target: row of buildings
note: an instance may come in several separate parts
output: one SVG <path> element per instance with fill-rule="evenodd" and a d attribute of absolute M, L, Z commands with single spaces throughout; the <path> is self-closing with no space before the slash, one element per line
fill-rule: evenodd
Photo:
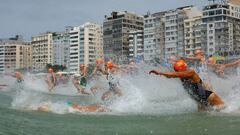
<path fill-rule="evenodd" d="M 75 72 L 79 71 L 79 64 L 94 64 L 96 58 L 103 58 L 112 60 L 118 63 L 126 63 L 132 60 L 139 60 L 150 61 L 173 55 L 193 55 L 193 51 L 197 48 L 202 48 L 208 56 L 216 54 L 232 57 L 240 56 L 240 0 L 226 0 L 217 1 L 215 0 L 205 6 L 202 11 L 193 6 L 180 7 L 176 9 L 154 13 L 148 13 L 144 16 L 129 12 L 112 12 L 111 15 L 105 17 L 102 25 L 88 22 L 80 26 L 74 27 L 70 26 L 66 28 L 64 32 L 49 32 L 33 36 L 31 42 L 24 42 L 20 36 L 10 39 L 0 39 L 0 72 L 4 72 L 24 68 L 32 69 L 34 71 L 41 71 L 45 68 L 47 64 L 58 65 L 63 65 L 67 67 L 68 71 Z"/>

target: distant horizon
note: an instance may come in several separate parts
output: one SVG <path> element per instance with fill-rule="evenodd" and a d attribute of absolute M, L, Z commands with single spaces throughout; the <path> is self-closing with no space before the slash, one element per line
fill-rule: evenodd
<path fill-rule="evenodd" d="M 154 13 L 174 9 L 181 7 L 188 6 L 192 5 L 197 7 L 201 11 L 204 5 L 208 3 L 208 0 L 201 0 L 203 1 L 195 0 L 161 0 L 161 2 L 158 0 L 152 0 L 151 2 L 146 0 L 141 1 L 135 0 L 108 0 L 96 1 L 92 0 L 84 1 L 71 0 L 67 1 L 61 0 L 53 0 L 49 1 L 45 0 L 38 1 L 24 0 L 20 1 L 16 0 L 7 1 L 1 2 L 0 9 L 0 15 L 1 19 L 0 24 L 0 38 L 6 38 L 15 37 L 15 35 L 19 35 L 23 36 L 24 40 L 30 41 L 32 36 L 42 33 L 49 32 L 59 32 L 64 31 L 66 26 L 79 26 L 87 22 L 92 22 L 97 23 L 101 25 L 103 23 L 105 15 L 109 16 L 112 11 L 126 11 L 133 12 L 140 15 L 146 15 L 150 10 L 150 13 Z"/>

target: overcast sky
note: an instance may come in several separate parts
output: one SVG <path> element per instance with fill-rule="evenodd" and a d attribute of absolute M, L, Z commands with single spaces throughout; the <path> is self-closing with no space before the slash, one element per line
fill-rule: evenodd
<path fill-rule="evenodd" d="M 87 21 L 95 22 L 101 24 L 104 19 L 104 15 L 109 15 L 113 11 L 129 11 L 137 13 L 143 15 L 148 11 L 152 13 L 189 5 L 196 5 L 200 10 L 203 5 L 207 3 L 207 0 L 0 0 L 0 38 L 6 38 L 14 36 L 17 34 L 23 35 L 25 39 L 30 39 L 32 35 L 49 31 L 63 31 L 65 26 L 78 26 L 82 24 Z"/>

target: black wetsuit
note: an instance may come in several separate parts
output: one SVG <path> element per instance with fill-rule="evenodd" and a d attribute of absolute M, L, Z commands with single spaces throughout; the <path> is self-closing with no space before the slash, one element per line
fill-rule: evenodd
<path fill-rule="evenodd" d="M 208 97 L 214 92 L 205 89 L 203 85 L 203 83 L 201 79 L 200 82 L 196 83 L 193 83 L 191 79 L 187 79 L 183 78 L 184 79 L 181 79 L 184 89 L 190 94 L 192 98 L 198 102 L 207 106 L 210 105 L 207 99 L 208 99 Z"/>

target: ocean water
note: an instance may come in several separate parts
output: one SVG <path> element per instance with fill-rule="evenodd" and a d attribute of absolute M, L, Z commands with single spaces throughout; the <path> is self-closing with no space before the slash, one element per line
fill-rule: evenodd
<path fill-rule="evenodd" d="M 85 96 L 77 96 L 76 91 L 71 84 L 56 88 L 52 94 L 48 93 L 43 80 L 33 80 L 26 76 L 23 86 L 15 85 L 13 78 L 4 77 L 3 82 L 7 83 L 9 87 L 0 91 L 0 135 L 161 135 L 159 134 L 168 135 L 188 135 L 240 135 L 240 97 L 239 79 L 238 75 L 223 79 L 211 74 L 211 78 L 214 89 L 222 98 L 226 104 L 226 108 L 220 111 L 198 112 L 196 104 L 183 89 L 178 79 L 168 79 L 161 76 L 147 75 L 148 69 L 144 69 L 138 76 L 124 75 L 118 76 L 124 95 L 122 98 L 114 97 L 112 102 L 108 105 L 109 111 L 105 112 L 84 112 L 73 110 L 65 102 L 72 101 L 82 104 L 89 104 L 102 103 L 100 98 L 104 90 L 100 90 L 97 95 Z M 41 112 L 37 111 L 37 107 L 45 104 L 49 105 L 51 112 Z"/>

